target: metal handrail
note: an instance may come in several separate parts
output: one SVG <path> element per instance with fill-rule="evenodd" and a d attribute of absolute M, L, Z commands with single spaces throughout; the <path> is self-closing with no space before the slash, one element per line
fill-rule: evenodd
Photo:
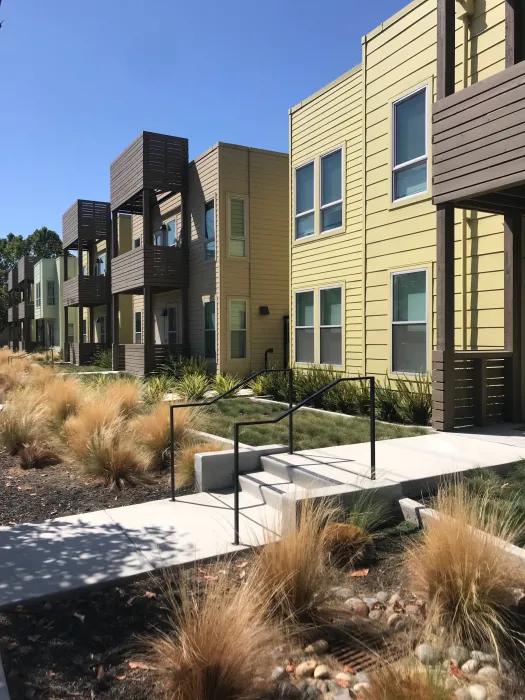
<path fill-rule="evenodd" d="M 8 357 L 8 364 L 12 363 L 13 360 L 18 359 L 23 359 L 30 356 L 31 353 L 23 353 L 25 354 L 17 355 L 12 355 Z"/>
<path fill-rule="evenodd" d="M 260 375 L 271 373 L 283 372 L 288 373 L 289 381 L 288 380 L 289 405 L 291 409 L 293 402 L 293 368 L 280 369 L 272 368 L 261 370 L 249 376 L 230 389 L 204 402 L 194 402 L 182 404 L 170 404 L 170 451 L 171 473 L 171 500 L 175 502 L 175 456 L 174 433 L 174 410 L 178 408 L 186 408 L 212 405 L 224 398 L 235 393 L 241 388 L 252 381 Z M 293 438 L 293 418 L 290 414 L 289 429 L 289 435 Z"/>
<path fill-rule="evenodd" d="M 371 480 L 375 480 L 376 476 L 375 461 L 375 377 L 371 376 L 363 377 L 340 377 L 300 402 L 290 407 L 276 418 L 257 421 L 243 421 L 234 423 L 234 545 L 239 545 L 239 427 L 275 424 L 287 417 L 291 419 L 295 412 L 309 403 L 313 400 L 338 384 L 347 381 L 370 381 L 370 442 Z M 289 453 L 294 454 L 293 430 L 289 428 Z"/>

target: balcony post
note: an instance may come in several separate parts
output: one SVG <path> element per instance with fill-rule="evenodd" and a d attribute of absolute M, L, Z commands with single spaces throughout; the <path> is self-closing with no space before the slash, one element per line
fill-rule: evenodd
<path fill-rule="evenodd" d="M 437 99 L 440 100 L 454 93 L 455 87 L 455 27 L 456 5 L 455 0 L 438 0 L 437 7 Z"/>
<path fill-rule="evenodd" d="M 78 342 L 80 346 L 84 341 L 84 336 L 83 332 L 84 324 L 84 308 L 79 302 L 78 309 Z"/>
<path fill-rule="evenodd" d="M 505 64 L 507 68 L 512 66 L 525 59 L 525 39 L 524 35 L 525 29 L 525 8 L 523 0 L 506 0 L 505 7 Z"/>
<path fill-rule="evenodd" d="M 517 422 L 521 420 L 522 413 L 521 406 L 521 335 L 522 331 L 521 317 L 522 279 L 521 269 L 522 263 L 522 214 L 518 211 L 504 216 L 504 349 L 512 353 L 512 357 L 506 361 L 507 367 L 505 389 L 505 416 L 508 421 Z"/>
<path fill-rule="evenodd" d="M 147 188 L 145 188 L 142 193 L 143 215 L 143 241 L 145 246 L 153 244 L 153 239 L 151 223 L 150 198 L 150 190 Z"/>
<path fill-rule="evenodd" d="M 437 255 L 436 276 L 437 295 L 436 304 L 437 319 L 436 336 L 436 349 L 433 353 L 432 374 L 433 395 L 432 400 L 432 422 L 435 429 L 445 431 L 451 431 L 454 427 L 454 373 L 455 349 L 454 316 L 454 207 L 450 205 L 438 205 L 437 209 L 436 248 Z"/>
<path fill-rule="evenodd" d="M 181 252 L 185 255 L 189 255 L 190 220 L 189 222 L 190 211 L 188 204 L 188 188 L 184 187 L 181 193 L 181 233 L 180 231 Z M 186 285 L 182 290 L 181 296 L 182 298 L 182 337 L 183 353 L 190 355 L 189 340 L 190 315 L 189 313 L 189 291 Z"/>

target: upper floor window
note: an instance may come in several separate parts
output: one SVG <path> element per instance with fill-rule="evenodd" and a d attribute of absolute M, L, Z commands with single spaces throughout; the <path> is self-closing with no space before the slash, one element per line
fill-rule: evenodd
<path fill-rule="evenodd" d="M 47 283 L 47 303 L 50 307 L 55 305 L 55 285 L 53 280 L 48 280 Z"/>
<path fill-rule="evenodd" d="M 205 259 L 213 259 L 215 256 L 215 223 L 214 200 L 211 200 L 205 203 Z"/>
<path fill-rule="evenodd" d="M 393 163 L 392 198 L 395 201 L 427 191 L 427 88 L 425 87 L 393 103 Z"/>
<path fill-rule="evenodd" d="M 391 330 L 392 354 L 392 371 L 403 373 L 426 373 L 427 369 L 427 274 L 426 269 L 399 273 L 392 273 L 392 326 Z"/>
<path fill-rule="evenodd" d="M 312 162 L 295 169 L 295 238 L 300 239 L 314 234 L 315 228 L 314 201 L 314 163 Z"/>
<path fill-rule="evenodd" d="M 246 214 L 245 199 L 240 197 L 230 197 L 229 202 L 230 225 L 229 230 L 230 237 L 229 244 L 229 254 L 233 257 L 246 257 Z"/>
<path fill-rule="evenodd" d="M 339 149 L 321 157 L 321 232 L 329 231 L 341 227 L 343 222 L 342 217 L 342 151 Z"/>
<path fill-rule="evenodd" d="M 177 243 L 177 219 L 173 218 L 165 224 L 166 228 L 166 246 L 175 246 Z"/>
<path fill-rule="evenodd" d="M 37 283 L 36 284 L 36 306 L 39 307 L 41 306 L 41 283 L 39 282 Z"/>

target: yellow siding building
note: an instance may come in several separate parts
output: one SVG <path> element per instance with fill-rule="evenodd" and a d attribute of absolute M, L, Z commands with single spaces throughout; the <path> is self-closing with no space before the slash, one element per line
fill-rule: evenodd
<path fill-rule="evenodd" d="M 330 364 L 350 375 L 365 374 L 395 378 L 431 371 L 436 338 L 436 209 L 432 201 L 432 104 L 436 102 L 437 56 L 437 0 L 416 0 L 362 38 L 362 63 L 290 110 L 291 280 L 291 357 L 296 364 Z M 504 261 L 503 216 L 455 208 L 455 344 L 457 351 L 504 348 Z M 455 35 L 455 83 L 458 91 L 505 69 L 505 0 L 456 2 Z"/>

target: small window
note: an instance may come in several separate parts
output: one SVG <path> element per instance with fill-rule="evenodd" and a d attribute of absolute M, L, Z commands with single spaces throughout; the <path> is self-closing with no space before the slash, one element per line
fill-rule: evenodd
<path fill-rule="evenodd" d="M 41 283 L 39 282 L 37 283 L 36 284 L 36 305 L 39 309 L 41 306 Z"/>
<path fill-rule="evenodd" d="M 166 223 L 166 246 L 173 246 L 177 245 L 177 221 L 175 217 Z"/>
<path fill-rule="evenodd" d="M 214 204 L 214 200 L 205 203 L 205 259 L 214 259 L 215 255 L 215 225 Z"/>
<path fill-rule="evenodd" d="M 163 246 L 164 242 L 164 233 L 161 229 L 161 231 L 159 231 L 155 234 L 154 243 L 157 246 Z"/>
<path fill-rule="evenodd" d="M 295 238 L 300 239 L 314 234 L 314 226 L 315 222 L 314 209 L 314 162 L 308 164 L 296 169 L 295 174 Z"/>
<path fill-rule="evenodd" d="M 141 244 L 141 239 L 139 238 L 135 238 L 133 242 L 134 248 L 139 248 Z"/>
<path fill-rule="evenodd" d="M 73 343 L 74 341 L 74 324 L 72 323 L 68 323 L 68 341 L 69 343 Z"/>
<path fill-rule="evenodd" d="M 216 329 L 215 306 L 215 301 L 204 302 L 204 337 L 205 359 L 216 360 Z"/>
<path fill-rule="evenodd" d="M 246 216 L 245 199 L 238 197 L 231 197 L 229 201 L 230 209 L 230 246 L 229 251 L 231 257 L 246 257 Z"/>
<path fill-rule="evenodd" d="M 138 310 L 135 314 L 135 344 L 142 344 L 142 312 Z"/>
<path fill-rule="evenodd" d="M 314 363 L 314 291 L 306 291 L 295 293 L 295 361 L 301 363 Z"/>
<path fill-rule="evenodd" d="M 231 359 L 245 359 L 247 355 L 247 302 L 242 300 L 230 300 L 230 341 Z"/>
<path fill-rule="evenodd" d="M 425 192 L 427 188 L 427 90 L 426 87 L 392 104 L 393 106 L 393 178 L 392 185 L 394 201 Z"/>
<path fill-rule="evenodd" d="M 106 253 L 105 251 L 101 253 L 98 253 L 95 261 L 94 270 L 94 276 L 105 276 L 106 270 Z"/>
<path fill-rule="evenodd" d="M 392 273 L 392 371 L 402 373 L 427 373 L 427 274 L 425 270 L 402 273 Z"/>
<path fill-rule="evenodd" d="M 168 345 L 175 345 L 179 343 L 178 328 L 178 321 L 177 306 L 172 306 L 167 308 L 168 324 Z"/>
<path fill-rule="evenodd" d="M 340 149 L 321 157 L 321 232 L 329 231 L 341 227 L 343 222 L 342 215 L 342 151 Z"/>
<path fill-rule="evenodd" d="M 342 291 L 341 287 L 335 287 L 320 290 L 320 363 L 327 365 L 342 366 Z"/>
<path fill-rule="evenodd" d="M 86 319 L 82 319 L 82 341 L 83 343 L 87 343 L 87 323 Z"/>
<path fill-rule="evenodd" d="M 53 280 L 48 280 L 47 283 L 47 303 L 50 307 L 55 305 L 55 285 Z"/>

